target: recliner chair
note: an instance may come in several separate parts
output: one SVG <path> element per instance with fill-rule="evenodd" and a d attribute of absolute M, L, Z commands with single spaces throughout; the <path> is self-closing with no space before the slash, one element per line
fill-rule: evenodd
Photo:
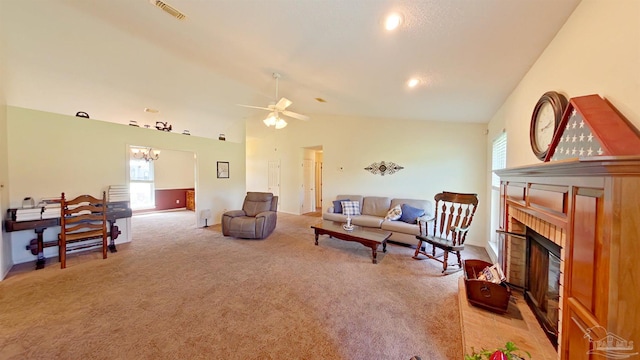
<path fill-rule="evenodd" d="M 255 239 L 262 239 L 267 237 L 272 233 L 275 228 L 277 220 L 277 210 L 278 196 L 274 196 L 272 193 L 256 192 L 248 192 L 244 200 L 242 210 L 234 210 L 226 212 L 222 215 L 222 231 L 224 236 L 230 236 L 238 238 Z"/>

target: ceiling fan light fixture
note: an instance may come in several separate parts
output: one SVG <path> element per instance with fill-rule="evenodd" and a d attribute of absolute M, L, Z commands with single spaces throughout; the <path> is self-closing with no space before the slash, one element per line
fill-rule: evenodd
<path fill-rule="evenodd" d="M 291 117 L 295 119 L 306 121 L 310 119 L 308 116 L 287 110 L 290 105 L 292 105 L 292 101 L 282 96 L 277 102 L 272 103 L 266 107 L 237 104 L 240 106 L 251 108 L 255 108 L 263 110 L 267 110 L 271 113 L 262 121 L 268 127 L 273 126 L 277 129 L 281 129 L 287 126 L 287 122 L 279 116 L 281 115 Z M 273 73 L 273 76 L 276 81 L 276 86 L 275 99 L 278 99 L 278 80 L 281 74 Z"/>
<path fill-rule="evenodd" d="M 283 119 L 282 118 L 278 118 L 275 125 L 275 129 L 282 129 L 287 126 L 287 122 Z"/>
<path fill-rule="evenodd" d="M 274 112 L 271 112 L 266 119 L 263 120 L 264 123 L 267 127 L 272 126 L 276 126 L 277 124 L 278 117 L 276 116 Z"/>

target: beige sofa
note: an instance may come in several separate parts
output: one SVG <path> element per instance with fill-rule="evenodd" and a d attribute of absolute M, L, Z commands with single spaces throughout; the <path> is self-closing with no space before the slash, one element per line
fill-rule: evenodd
<path fill-rule="evenodd" d="M 352 223 L 359 226 L 383 229 L 392 232 L 392 236 L 388 240 L 413 246 L 417 245 L 417 241 L 416 236 L 421 234 L 418 223 L 413 224 L 398 220 L 393 221 L 385 220 L 385 217 L 390 209 L 398 205 L 406 204 L 412 207 L 417 208 L 424 209 L 425 214 L 419 218 L 423 220 L 423 227 L 426 220 L 433 217 L 433 202 L 428 200 L 408 199 L 393 199 L 388 197 L 384 197 L 353 195 L 338 195 L 335 200 L 345 200 L 358 201 L 361 215 L 351 216 Z M 333 203 L 323 214 L 323 219 L 333 221 L 342 222 L 346 222 L 347 216 L 340 213 L 335 213 Z"/>

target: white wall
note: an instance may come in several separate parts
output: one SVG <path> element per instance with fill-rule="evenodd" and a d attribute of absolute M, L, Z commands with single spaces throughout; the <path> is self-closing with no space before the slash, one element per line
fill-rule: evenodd
<path fill-rule="evenodd" d="M 322 145 L 323 150 L 323 200 L 326 208 L 337 194 L 355 194 L 424 199 L 433 199 L 434 195 L 443 190 L 478 193 L 481 204 L 487 200 L 485 175 L 487 164 L 485 149 L 486 143 L 485 124 L 449 123 L 426 121 L 409 121 L 394 119 L 360 118 L 331 116 L 313 116 L 309 122 L 291 120 L 286 128 L 279 130 L 267 128 L 259 121 L 247 121 L 247 190 L 267 191 L 267 161 L 272 160 L 281 160 L 281 202 L 280 211 L 296 214 L 300 213 L 301 201 L 303 148 Z M 485 244 L 487 213 L 479 211 L 468 240 L 470 244 Z M 394 162 L 405 168 L 396 174 L 381 176 L 365 171 L 365 167 L 380 161 Z"/>
<path fill-rule="evenodd" d="M 6 105 L 2 104 L 0 107 L 0 214 L 3 214 L 0 218 L 5 219 L 5 215 L 9 207 L 8 202 L 7 160 L 6 145 Z M 11 255 L 12 251 L 11 243 L 8 235 L 5 231 L 4 224 L 0 224 L 0 280 L 2 279 L 7 275 L 13 264 Z"/>
<path fill-rule="evenodd" d="M 223 209 L 235 207 L 242 203 L 245 193 L 245 157 L 244 144 L 209 139 L 123 125 L 9 106 L 7 111 L 8 157 L 8 170 L 10 189 L 8 198 L 11 207 L 19 207 L 23 198 L 28 195 L 37 199 L 47 196 L 58 196 L 64 191 L 69 197 L 84 193 L 99 193 L 112 184 L 125 184 L 127 180 L 129 145 L 140 145 L 163 149 L 193 152 L 196 156 L 196 174 L 195 178 L 197 213 L 203 209 L 211 209 L 213 216 L 209 223 L 219 223 Z M 34 235 L 24 231 L 11 233 L 13 263 L 27 262 L 36 258 L 23 248 Z M 216 161 L 228 161 L 236 168 L 230 179 L 216 179 Z M 45 241 L 56 239 L 57 229 L 45 231 Z M 55 248 L 48 248 L 45 254 L 48 258 L 56 254 Z M 198 218 L 198 226 L 204 226 L 204 220 Z"/>
<path fill-rule="evenodd" d="M 161 151 L 161 159 L 154 163 L 155 189 L 176 189 L 193 188 L 195 183 L 195 164 L 194 153 L 189 151 L 176 151 L 164 149 L 157 149 Z"/>
<path fill-rule="evenodd" d="M 617 0 L 613 1 L 591 0 L 582 1 L 557 35 L 491 120 L 489 124 L 489 140 L 496 138 L 504 127 L 507 132 L 507 167 L 519 166 L 540 163 L 531 150 L 529 140 L 529 127 L 532 111 L 539 97 L 547 91 L 554 90 L 564 94 L 569 98 L 593 94 L 597 94 L 609 100 L 631 123 L 640 129 L 640 0 Z M 487 151 L 490 160 L 491 141 L 487 141 Z M 490 179 L 490 170 L 486 176 Z"/>
<path fill-rule="evenodd" d="M 78 111 L 87 111 L 94 119 L 107 119 L 124 123 L 135 120 L 141 125 L 155 126 L 156 121 L 169 122 L 178 134 L 188 128 L 193 135 L 218 137 L 218 133 L 225 133 L 228 142 L 244 143 L 244 124 L 241 120 L 211 110 L 212 99 L 226 99 L 226 103 L 245 102 L 247 92 L 260 96 L 245 85 L 215 71 L 215 59 L 203 61 L 181 48 L 173 49 L 162 41 L 155 41 L 135 24 L 125 25 L 111 21 L 109 16 L 93 16 L 90 4 L 83 1 L 1 1 L 5 10 L 0 19 L 0 37 L 6 42 L 11 76 L 1 80 L 6 82 L 9 105 L 73 115 Z M 188 31 L 189 24 L 179 24 L 169 17 L 167 27 L 175 26 L 180 31 Z M 159 109 L 158 114 L 142 112 L 143 107 Z M 181 94 L 187 91 L 191 94 L 189 100 L 182 100 Z M 131 2 L 133 6 L 149 2 L 144 0 Z M 160 15 L 149 12 L 149 16 Z"/>
<path fill-rule="evenodd" d="M 528 132 L 532 110 L 539 97 L 546 91 L 554 90 L 563 93 L 569 98 L 593 94 L 598 94 L 607 99 L 626 117 L 640 129 L 640 34 L 640 1 L 630 0 L 603 1 L 599 0 L 583 0 L 544 52 L 490 121 L 490 139 L 494 139 L 504 127 L 508 134 L 508 147 L 507 167 L 531 164 L 540 162 L 533 154 L 530 149 Z"/>
<path fill-rule="evenodd" d="M 4 80 L 7 76 L 6 70 L 5 51 L 5 46 L 4 37 L 0 37 L 0 214 L 3 219 L 8 207 L 8 168 L 7 137 L 6 96 L 5 88 L 6 84 Z M 4 226 L 0 226 L 0 279 L 3 279 L 9 271 L 12 265 L 11 258 L 11 244 L 8 240 L 8 236 L 4 232 Z M 4 2 L 0 1 L 0 14 L 3 10 Z"/>

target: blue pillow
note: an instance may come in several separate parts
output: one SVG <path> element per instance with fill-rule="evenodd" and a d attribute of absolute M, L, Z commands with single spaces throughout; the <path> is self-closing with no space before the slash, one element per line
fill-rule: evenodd
<path fill-rule="evenodd" d="M 424 209 L 415 208 L 406 204 L 402 204 L 401 206 L 402 214 L 399 220 L 410 224 L 414 224 L 417 223 L 417 218 L 423 216 L 425 213 Z"/>
<path fill-rule="evenodd" d="M 333 201 L 333 206 L 334 208 L 333 212 L 342 214 L 343 211 L 341 201 L 350 201 L 350 199 L 340 199 L 342 200 L 337 200 Z"/>

